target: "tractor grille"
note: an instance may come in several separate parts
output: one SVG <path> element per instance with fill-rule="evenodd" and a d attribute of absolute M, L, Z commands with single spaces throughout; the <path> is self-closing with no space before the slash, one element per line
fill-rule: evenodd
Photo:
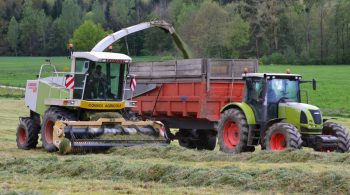
<path fill-rule="evenodd" d="M 322 120 L 321 113 L 319 110 L 310 110 L 312 116 L 315 123 L 316 124 L 322 124 Z"/>

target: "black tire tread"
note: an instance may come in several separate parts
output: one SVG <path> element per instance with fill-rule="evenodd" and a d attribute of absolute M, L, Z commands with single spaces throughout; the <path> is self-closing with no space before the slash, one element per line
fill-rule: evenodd
<path fill-rule="evenodd" d="M 33 119 L 29 118 L 22 118 L 20 121 L 20 123 L 17 129 L 16 138 L 16 140 L 18 148 L 27 150 L 31 149 L 36 148 L 36 147 L 38 143 L 38 136 L 40 127 Z M 23 127 L 25 131 L 26 135 L 26 143 L 22 145 L 19 142 L 18 131 L 20 127 Z"/>
<path fill-rule="evenodd" d="M 297 128 L 291 124 L 287 123 L 279 122 L 281 123 L 276 123 L 269 127 L 266 133 L 265 139 L 266 147 L 267 150 L 271 150 L 270 145 L 270 140 L 273 133 L 278 130 L 282 130 L 282 131 L 285 135 L 287 139 L 287 148 L 300 149 L 302 148 L 302 141 L 300 133 L 299 133 Z"/>
<path fill-rule="evenodd" d="M 248 126 L 246 118 L 242 111 L 238 109 L 234 108 L 227 110 L 223 112 L 219 121 L 217 129 L 218 133 L 218 143 L 220 147 L 220 150 L 226 153 L 234 153 L 247 152 L 251 152 L 255 150 L 255 148 L 251 146 L 247 146 L 248 134 L 249 129 Z M 230 149 L 225 146 L 223 135 L 224 131 L 224 127 L 226 120 L 232 118 L 240 128 L 240 140 L 238 144 L 234 149 Z"/>
<path fill-rule="evenodd" d="M 338 147 L 336 151 L 341 153 L 348 152 L 349 152 L 350 148 L 350 139 L 348 130 L 344 127 L 339 124 L 332 122 L 328 122 L 324 123 L 323 131 L 325 134 L 325 131 L 330 131 L 333 133 L 330 133 L 338 138 Z"/>
<path fill-rule="evenodd" d="M 58 150 L 54 144 L 50 144 L 45 141 L 45 133 L 44 135 L 45 129 L 45 124 L 47 120 L 48 116 L 49 118 L 51 117 L 57 120 L 73 120 L 75 117 L 73 113 L 66 109 L 58 107 L 51 107 L 47 109 L 44 114 L 42 127 L 41 134 L 42 144 L 46 151 L 50 152 L 54 152 Z"/>

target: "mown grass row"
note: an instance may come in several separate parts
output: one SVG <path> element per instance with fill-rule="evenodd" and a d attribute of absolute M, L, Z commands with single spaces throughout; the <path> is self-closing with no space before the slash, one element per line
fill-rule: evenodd
<path fill-rule="evenodd" d="M 27 115 L 28 113 L 22 100 L 0 99 L 0 194 L 9 193 L 42 194 L 73 193 L 88 193 L 159 194 L 199 194 L 278 193 L 289 193 L 346 194 L 350 189 L 350 154 L 330 153 L 319 153 L 306 148 L 302 150 L 288 150 L 277 153 L 257 150 L 253 153 L 245 153 L 234 155 L 222 153 L 217 149 L 213 151 L 199 151 L 182 148 L 175 142 L 166 147 L 150 146 L 143 147 L 115 148 L 105 153 L 61 156 L 56 153 L 47 153 L 38 143 L 38 148 L 33 150 L 21 150 L 16 148 L 16 129 L 18 122 L 18 117 Z M 350 127 L 349 120 L 344 119 L 340 120 L 346 127 Z"/>
<path fill-rule="evenodd" d="M 154 152 L 147 159 L 141 160 L 133 160 L 138 156 L 130 155 L 120 154 L 115 151 L 108 155 L 104 154 L 97 155 L 75 156 L 60 157 L 55 155 L 44 155 L 26 158 L 13 158 L 0 160 L 0 173 L 4 175 L 12 175 L 17 176 L 24 175 L 28 175 L 46 180 L 61 178 L 68 178 L 73 181 L 76 179 L 83 180 L 89 180 L 93 179 L 110 181 L 127 180 L 131 180 L 137 182 L 155 182 L 165 184 L 170 186 L 197 187 L 215 187 L 228 186 L 243 192 L 251 191 L 260 192 L 309 193 L 347 193 L 350 189 L 350 177 L 348 169 L 342 172 L 331 170 L 308 171 L 300 167 L 271 167 L 264 169 L 258 168 L 242 168 L 233 163 L 223 167 L 202 167 L 191 164 L 182 163 L 183 159 L 174 160 L 172 157 L 180 158 L 178 152 L 188 155 L 188 160 L 192 162 L 209 160 L 204 158 L 199 160 L 192 157 L 193 153 L 203 154 L 200 152 L 192 152 L 184 149 L 180 149 L 176 146 L 169 149 L 163 149 L 171 153 L 167 160 L 159 161 L 154 160 L 160 156 Z M 237 159 L 246 163 L 252 163 L 275 162 L 277 158 L 284 162 L 287 157 L 292 163 L 296 156 L 302 155 L 305 159 L 311 153 L 304 151 L 288 151 L 278 154 L 270 152 L 269 153 L 245 154 L 233 156 L 220 155 L 213 153 L 210 155 L 222 157 L 235 163 Z M 122 150 L 134 154 L 138 152 L 162 151 L 155 147 L 134 147 L 136 148 Z M 338 155 L 332 155 L 331 160 L 327 163 L 335 163 L 339 165 L 350 165 L 349 154 L 345 161 Z M 312 162 L 316 162 L 319 157 L 324 160 L 322 155 L 311 155 L 308 166 L 312 166 Z"/>

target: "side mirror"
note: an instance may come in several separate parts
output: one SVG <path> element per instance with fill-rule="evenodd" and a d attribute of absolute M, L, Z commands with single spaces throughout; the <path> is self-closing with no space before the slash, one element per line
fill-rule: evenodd
<path fill-rule="evenodd" d="M 316 80 L 314 79 L 312 79 L 312 84 L 313 90 L 316 90 Z"/>
<path fill-rule="evenodd" d="M 128 74 L 127 77 L 127 79 L 131 79 L 135 78 L 135 75 L 131 74 Z"/>

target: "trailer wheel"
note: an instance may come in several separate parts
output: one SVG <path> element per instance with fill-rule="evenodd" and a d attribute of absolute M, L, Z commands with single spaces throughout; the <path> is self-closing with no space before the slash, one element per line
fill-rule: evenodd
<path fill-rule="evenodd" d="M 38 142 L 38 137 L 40 126 L 36 124 L 36 123 L 33 119 L 29 118 L 22 118 L 17 129 L 16 138 L 17 146 L 18 148 L 28 150 L 36 147 Z"/>
<path fill-rule="evenodd" d="M 252 148 L 247 146 L 248 132 L 248 125 L 244 114 L 241 110 L 237 109 L 227 109 L 221 116 L 221 118 L 218 124 L 218 129 L 217 127 L 218 135 L 218 141 L 221 151 L 228 153 L 237 153 L 249 151 L 253 150 Z"/>
<path fill-rule="evenodd" d="M 346 128 L 336 123 L 332 122 L 328 122 L 324 123 L 323 129 L 322 131 L 324 135 L 330 135 L 334 136 L 338 138 L 338 147 L 336 151 L 341 153 L 348 152 L 350 148 L 350 140 L 349 133 Z"/>
<path fill-rule="evenodd" d="M 273 125 L 267 130 L 265 138 L 266 149 L 269 150 L 283 150 L 287 148 L 301 149 L 302 147 L 302 141 L 300 133 L 299 133 L 297 128 L 290 124 L 286 123 L 276 123 Z"/>
<path fill-rule="evenodd" d="M 179 129 L 179 132 L 175 135 L 179 137 L 178 140 L 180 146 L 190 149 L 195 149 L 197 147 L 196 140 L 192 139 L 196 136 L 193 135 L 195 134 L 194 130 L 190 129 Z"/>
<path fill-rule="evenodd" d="M 216 139 L 217 141 L 216 132 L 213 130 L 199 130 L 198 132 L 197 130 L 198 140 L 196 144 L 198 150 L 214 150 L 216 145 Z"/>
<path fill-rule="evenodd" d="M 44 148 L 49 152 L 54 152 L 58 150 L 58 149 L 53 143 L 53 127 L 56 121 L 59 120 L 74 120 L 75 117 L 73 116 L 71 112 L 62 108 L 54 107 L 49 107 L 51 108 L 47 109 L 44 115 L 41 133 L 42 143 Z"/>

